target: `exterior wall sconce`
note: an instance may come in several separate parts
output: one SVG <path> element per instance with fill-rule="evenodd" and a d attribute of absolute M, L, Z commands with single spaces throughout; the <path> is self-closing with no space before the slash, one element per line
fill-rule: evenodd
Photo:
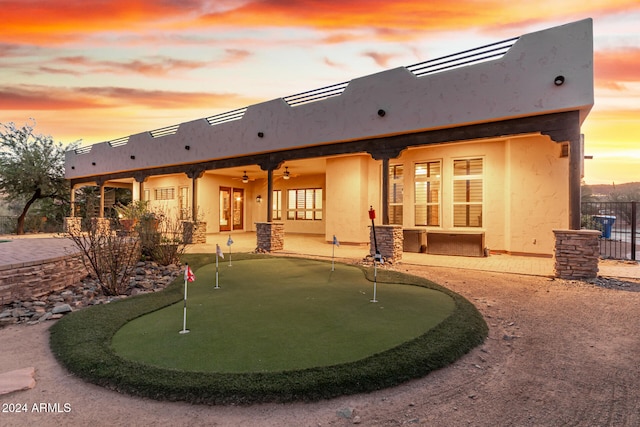
<path fill-rule="evenodd" d="M 71 169 L 74 170 L 75 170 L 75 166 L 71 166 Z"/>
<path fill-rule="evenodd" d="M 290 174 L 288 170 L 288 167 L 285 167 L 285 171 L 283 175 L 283 179 L 288 180 L 290 178 Z"/>
<path fill-rule="evenodd" d="M 264 137 L 264 133 L 262 132 L 258 132 L 257 135 L 259 138 L 263 138 Z"/>
<path fill-rule="evenodd" d="M 386 111 L 382 109 L 379 109 L 377 112 L 378 116 L 383 117 L 386 115 Z"/>
<path fill-rule="evenodd" d="M 259 195 L 256 197 L 256 201 L 259 205 L 262 201 L 262 199 L 261 195 Z"/>
<path fill-rule="evenodd" d="M 135 155 L 131 155 L 130 158 L 131 160 L 135 160 L 136 156 L 135 158 Z"/>
<path fill-rule="evenodd" d="M 242 177 L 242 182 L 246 184 L 247 182 L 248 184 L 249 179 L 246 173 L 246 171 L 244 171 L 244 175 Z"/>
<path fill-rule="evenodd" d="M 565 77 L 561 75 L 558 75 L 554 80 L 554 84 L 557 86 L 561 86 L 565 81 Z"/>
<path fill-rule="evenodd" d="M 190 150 L 190 146 L 188 145 L 187 144 L 184 148 L 186 149 L 184 150 L 188 150 L 186 151 Z"/>
<path fill-rule="evenodd" d="M 92 166 L 96 166 L 96 162 L 92 162 Z"/>

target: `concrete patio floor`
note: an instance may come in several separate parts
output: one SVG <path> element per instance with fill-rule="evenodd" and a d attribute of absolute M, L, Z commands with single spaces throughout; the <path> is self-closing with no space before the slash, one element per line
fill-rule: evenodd
<path fill-rule="evenodd" d="M 403 253 L 402 264 L 453 268 L 541 276 L 554 276 L 554 260 L 550 258 L 502 255 L 492 255 L 488 257 L 469 257 L 434 255 L 415 253 Z M 37 263 L 41 261 L 65 256 L 74 252 L 75 248 L 71 241 L 59 235 L 47 234 L 34 234 L 23 236 L 8 235 L 0 236 L 0 240 L 9 240 L 0 244 L 0 270 Z M 273 254 L 306 256 L 330 259 L 335 248 L 335 260 L 343 262 L 356 262 L 364 259 L 369 253 L 367 245 L 341 245 L 334 248 L 332 244 L 326 241 L 324 235 L 307 235 L 286 233 L 284 249 Z M 216 244 L 220 245 L 226 257 L 229 252 L 227 241 L 230 235 L 234 243 L 231 247 L 231 252 L 253 252 L 256 247 L 256 236 L 254 232 L 207 234 L 207 243 L 190 245 L 187 249 L 187 253 L 214 253 Z M 606 260 L 600 260 L 599 267 L 601 276 L 640 279 L 640 266 L 637 262 Z"/>

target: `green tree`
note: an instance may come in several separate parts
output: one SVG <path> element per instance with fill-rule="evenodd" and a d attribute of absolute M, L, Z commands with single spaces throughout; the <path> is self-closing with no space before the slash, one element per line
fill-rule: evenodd
<path fill-rule="evenodd" d="M 4 194 L 9 201 L 20 202 L 23 207 L 17 222 L 17 234 L 24 234 L 24 224 L 26 215 L 34 202 L 44 199 L 56 200 L 65 204 L 69 204 L 70 188 L 64 177 L 64 166 L 65 150 L 61 142 L 56 142 L 49 136 L 34 134 L 34 124 L 26 124 L 21 127 L 17 127 L 11 122 L 7 124 L 0 123 L 0 193 Z M 75 148 L 75 142 L 70 148 Z"/>

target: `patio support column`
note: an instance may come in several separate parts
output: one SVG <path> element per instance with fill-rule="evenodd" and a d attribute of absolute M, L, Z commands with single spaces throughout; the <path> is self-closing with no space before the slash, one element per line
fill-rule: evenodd
<path fill-rule="evenodd" d="M 582 147 L 582 140 L 580 134 L 573 136 L 569 142 L 569 225 L 569 229 L 574 230 L 580 230 L 581 226 L 581 190 L 582 166 L 584 157 Z"/>
<path fill-rule="evenodd" d="M 191 179 L 191 221 L 197 224 L 198 220 L 198 181 L 203 175 L 205 171 L 203 168 L 190 168 L 186 173 L 187 177 Z"/>
<path fill-rule="evenodd" d="M 273 171 L 280 168 L 283 162 L 283 160 L 272 155 L 268 155 L 265 159 L 258 163 L 262 170 L 267 172 L 267 223 L 271 223 L 273 220 L 272 210 L 273 202 Z"/>
<path fill-rule="evenodd" d="M 389 206 L 388 202 L 389 190 L 389 157 L 382 158 L 382 198 L 382 225 L 389 225 Z"/>
<path fill-rule="evenodd" d="M 273 204 L 273 169 L 269 168 L 267 172 L 267 221 L 268 223 L 272 222 L 273 216 L 273 212 L 272 208 Z"/>
<path fill-rule="evenodd" d="M 138 184 L 138 198 L 136 199 L 133 200 L 144 200 L 144 183 L 148 177 L 148 176 L 144 174 L 143 174 L 138 173 L 134 174 L 134 179 Z M 132 193 L 136 193 L 134 192 L 132 191 Z"/>
<path fill-rule="evenodd" d="M 71 217 L 75 217 L 75 186 L 73 185 L 71 185 L 70 198 L 70 215 Z"/>
<path fill-rule="evenodd" d="M 384 147 L 368 150 L 373 159 L 382 161 L 382 182 L 381 195 L 382 225 L 389 225 L 390 220 L 389 217 L 389 205 L 388 201 L 389 191 L 389 159 L 399 157 L 402 151 L 408 147 L 406 146 L 401 146 L 399 147 Z"/>
<path fill-rule="evenodd" d="M 99 182 L 101 183 L 98 183 L 99 187 L 99 196 L 100 194 L 99 209 L 98 218 L 104 218 L 104 204 L 105 190 L 104 192 L 105 187 L 103 182 Z"/>

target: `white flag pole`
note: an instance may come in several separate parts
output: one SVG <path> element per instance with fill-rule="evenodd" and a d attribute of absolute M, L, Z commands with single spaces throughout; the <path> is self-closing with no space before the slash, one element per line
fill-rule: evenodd
<path fill-rule="evenodd" d="M 187 283 L 188 283 L 186 271 L 185 269 L 184 291 L 184 297 L 183 318 L 183 329 L 178 333 L 183 334 L 185 334 L 190 332 L 190 331 L 186 329 L 187 304 Z M 187 264 L 186 269 L 188 269 L 189 268 Z"/>
<path fill-rule="evenodd" d="M 332 270 L 330 271 L 335 271 L 335 244 L 332 244 L 333 249 L 332 250 Z"/>
<path fill-rule="evenodd" d="M 219 263 L 218 258 L 219 260 L 218 251 L 216 251 L 216 282 L 214 290 L 215 289 L 219 289 Z"/>
<path fill-rule="evenodd" d="M 377 262 L 379 255 L 380 254 L 376 254 L 374 257 L 374 283 L 373 298 L 370 302 L 374 303 L 378 302 L 376 298 L 377 286 Z"/>

